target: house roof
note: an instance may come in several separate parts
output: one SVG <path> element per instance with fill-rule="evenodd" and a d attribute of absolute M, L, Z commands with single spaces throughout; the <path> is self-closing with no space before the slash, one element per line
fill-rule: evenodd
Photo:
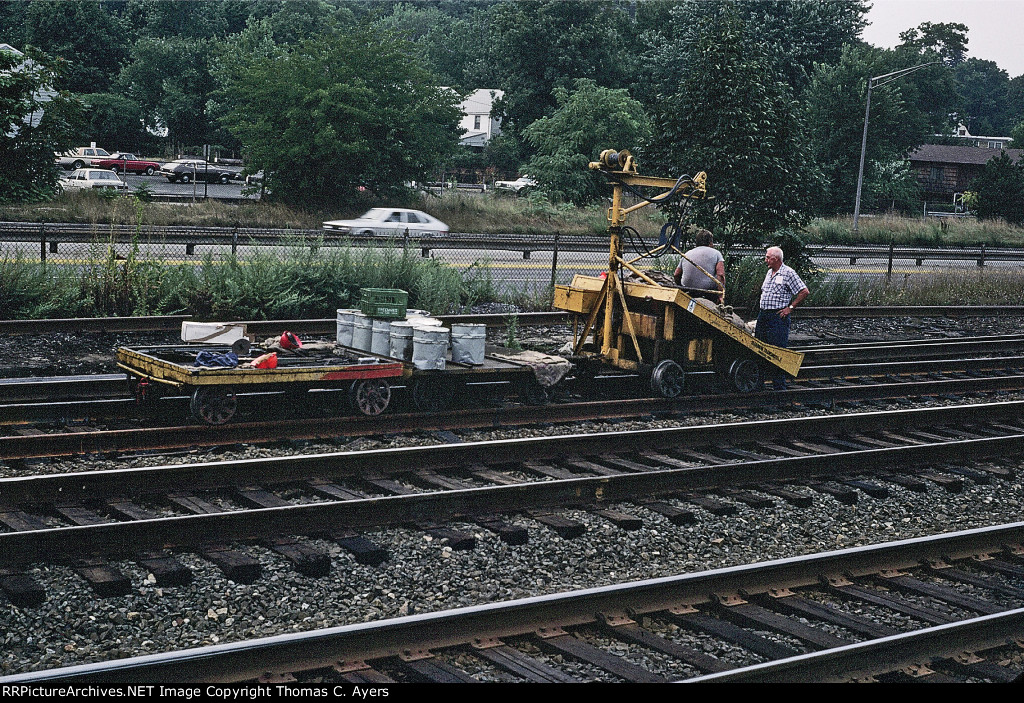
<path fill-rule="evenodd" d="M 926 144 L 920 147 L 910 154 L 909 158 L 911 162 L 923 162 L 976 165 L 983 165 L 1000 154 L 1005 152 L 1013 162 L 1019 161 L 1024 153 L 1024 149 L 993 149 L 980 147 Z"/>

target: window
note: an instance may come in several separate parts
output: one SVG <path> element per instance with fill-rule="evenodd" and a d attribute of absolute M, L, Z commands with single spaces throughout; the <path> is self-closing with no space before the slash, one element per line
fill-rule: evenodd
<path fill-rule="evenodd" d="M 481 119 L 479 115 L 475 115 L 474 118 L 474 129 L 478 129 L 477 130 L 481 128 Z"/>
<path fill-rule="evenodd" d="M 944 171 L 943 167 L 932 166 L 930 169 L 929 180 L 934 183 L 942 182 L 944 175 Z"/>
<path fill-rule="evenodd" d="M 1000 141 L 989 141 L 988 144 L 988 148 L 993 149 L 1001 149 L 1002 147 L 1002 142 Z"/>
<path fill-rule="evenodd" d="M 401 222 L 401 213 L 397 212 L 393 212 L 384 220 L 387 222 Z"/>

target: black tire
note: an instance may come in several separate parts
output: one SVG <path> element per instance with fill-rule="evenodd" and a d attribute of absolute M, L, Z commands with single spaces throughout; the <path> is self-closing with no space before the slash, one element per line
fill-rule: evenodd
<path fill-rule="evenodd" d="M 226 174 L 222 174 L 218 179 L 220 184 L 225 184 L 225 185 L 229 183 L 230 177 Z"/>
<path fill-rule="evenodd" d="M 145 175 L 150 176 L 151 176 L 155 173 L 155 169 L 151 166 L 147 166 L 145 169 Z"/>
<path fill-rule="evenodd" d="M 84 168 L 85 164 L 82 160 L 75 160 L 72 165 L 72 170 L 75 170 L 79 169 Z"/>
<path fill-rule="evenodd" d="M 752 359 L 736 359 L 730 368 L 729 375 L 734 387 L 741 393 L 748 393 L 763 390 L 764 386 L 764 371 L 760 363 Z"/>
<path fill-rule="evenodd" d="M 180 176 L 180 180 L 182 183 L 187 184 L 191 182 L 192 178 L 190 174 L 184 174 Z"/>
<path fill-rule="evenodd" d="M 672 360 L 664 360 L 657 365 L 651 374 L 650 383 L 651 390 L 657 395 L 666 398 L 675 398 L 682 394 L 685 388 L 685 371 L 679 364 Z"/>
<path fill-rule="evenodd" d="M 210 425 L 220 425 L 232 420 L 237 410 L 237 398 L 234 392 L 227 388 L 215 386 L 204 386 L 198 388 L 193 392 L 190 403 L 190 409 L 193 416 L 198 420 Z"/>
<path fill-rule="evenodd" d="M 440 379 L 420 378 L 413 381 L 411 388 L 412 401 L 415 408 L 420 411 L 427 412 L 441 412 L 450 406 L 452 398 L 451 389 L 445 386 Z"/>
<path fill-rule="evenodd" d="M 120 172 L 118 167 L 116 166 L 112 166 L 110 170 L 115 174 L 119 174 Z"/>
<path fill-rule="evenodd" d="M 349 400 L 352 408 L 363 415 L 372 416 L 380 415 L 386 410 L 390 401 L 391 393 L 390 385 L 386 379 L 365 379 L 354 381 L 349 390 Z"/>

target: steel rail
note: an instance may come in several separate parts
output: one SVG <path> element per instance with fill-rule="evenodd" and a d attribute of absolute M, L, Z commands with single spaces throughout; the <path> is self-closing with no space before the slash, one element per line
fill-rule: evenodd
<path fill-rule="evenodd" d="M 852 318 L 882 318 L 905 317 L 919 318 L 942 317 L 954 318 L 975 317 L 1003 317 L 1024 316 L 1024 306 L 870 306 L 824 307 L 802 306 L 793 312 L 794 317 L 805 319 Z M 179 329 L 181 321 L 193 319 L 190 315 L 174 316 L 81 318 L 26 320 L 0 320 L 0 333 L 13 334 L 41 334 L 57 332 L 104 332 L 117 331 L 146 332 L 175 331 Z M 495 328 L 506 327 L 512 318 L 520 326 L 571 324 L 571 315 L 561 311 L 543 312 L 523 312 L 511 314 L 441 315 L 441 320 L 469 324 L 483 324 Z M 252 334 L 271 334 L 289 330 L 299 334 L 329 335 L 336 331 L 336 320 L 332 318 L 259 321 L 246 321 Z M 746 312 L 741 307 L 736 312 Z"/>
<path fill-rule="evenodd" d="M 233 682 L 253 680 L 265 675 L 336 668 L 347 663 L 376 661 L 411 651 L 426 652 L 510 637 L 532 635 L 546 628 L 598 625 L 602 614 L 652 615 L 680 608 L 709 604 L 715 595 L 757 595 L 788 588 L 816 587 L 823 576 L 846 573 L 856 577 L 872 576 L 883 569 L 912 569 L 930 560 L 960 559 L 1001 551 L 1004 545 L 1024 541 L 1024 522 L 1008 524 L 693 573 L 417 615 L 191 649 L 0 677 L 4 684 L 44 682 Z M 917 638 L 905 638 L 909 649 L 903 656 L 893 652 L 891 663 L 865 653 L 869 645 L 860 647 L 860 660 L 847 659 L 853 673 L 897 669 L 904 660 L 926 657 L 933 642 L 945 652 L 958 641 L 942 634 L 958 631 L 951 627 L 921 632 Z M 1021 610 L 1012 610 L 1001 615 L 974 619 L 968 626 L 991 633 L 982 639 L 989 645 L 1009 643 L 1021 636 Z M 829 680 L 841 668 L 839 654 L 850 655 L 848 646 L 845 653 L 824 651 L 815 662 L 787 661 L 786 680 Z M 822 665 L 816 679 L 801 664 Z M 750 667 L 735 674 L 757 680 L 757 672 Z M 705 680 L 727 680 L 728 673 Z"/>
<path fill-rule="evenodd" d="M 441 414 L 418 413 L 371 418 L 359 417 L 303 418 L 278 421 L 238 423 L 219 426 L 191 425 L 133 429 L 0 436 L 0 456 L 9 460 L 36 457 L 49 457 L 255 442 L 259 443 L 287 439 L 324 439 L 385 434 L 491 428 L 498 429 L 530 424 L 578 422 L 590 420 L 684 416 L 692 413 L 793 406 L 835 406 L 840 403 L 924 396 L 957 396 L 973 393 L 1024 390 L 1024 374 L 985 378 L 951 379 L 793 389 L 787 391 L 691 397 L 673 400 L 649 398 L 500 408 L 454 410 Z M 133 400 L 97 401 L 122 412 L 105 412 L 106 417 L 138 417 L 138 407 Z M 65 410 L 66 416 L 96 415 L 95 404 L 83 411 Z M 178 400 L 183 409 L 184 399 L 161 399 L 163 403 Z M 46 412 L 47 405 L 31 406 Z"/>
<path fill-rule="evenodd" d="M 792 457 L 759 459 L 685 468 L 673 468 L 434 492 L 82 526 L 0 533 L 0 552 L 16 563 L 46 554 L 54 558 L 79 558 L 83 553 L 128 556 L 135 552 L 173 547 L 194 548 L 208 542 L 255 539 L 270 534 L 317 534 L 327 528 L 361 529 L 418 522 L 434 523 L 469 516 L 560 506 L 580 506 L 722 487 L 859 473 L 893 465 L 904 467 L 922 463 L 941 463 L 953 457 L 989 458 L 1022 451 L 1024 434 L 1010 432 L 1006 435 Z M 1023 403 L 1001 403 L 714 425 L 520 439 L 134 468 L 0 479 L 0 503 L 11 505 L 45 503 L 57 496 L 67 502 L 172 493 L 186 486 L 191 491 L 250 484 L 255 480 L 265 486 L 301 482 L 313 477 L 330 479 L 399 474 L 425 469 L 446 470 L 476 465 L 499 466 L 530 460 L 541 461 L 672 448 L 748 442 L 895 428 L 908 424 L 930 426 L 972 418 L 1018 418 Z"/>

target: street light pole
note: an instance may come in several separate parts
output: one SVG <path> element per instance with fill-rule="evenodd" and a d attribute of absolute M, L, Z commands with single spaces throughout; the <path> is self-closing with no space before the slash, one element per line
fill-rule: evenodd
<path fill-rule="evenodd" d="M 867 90 L 867 100 L 862 137 L 862 141 L 859 165 L 853 227 L 853 232 L 857 234 L 859 227 L 859 220 L 866 149 L 872 90 L 876 87 L 880 87 L 922 68 L 939 63 L 933 61 L 879 76 L 870 78 Z"/>

